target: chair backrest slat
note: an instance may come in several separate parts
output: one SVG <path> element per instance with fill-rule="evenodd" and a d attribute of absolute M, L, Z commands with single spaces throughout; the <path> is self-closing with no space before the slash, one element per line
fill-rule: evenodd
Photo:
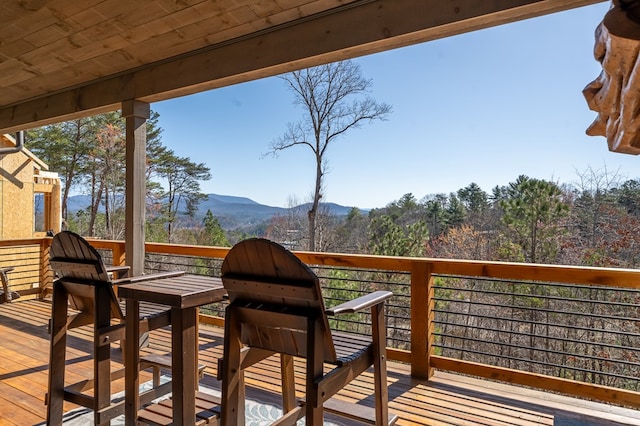
<path fill-rule="evenodd" d="M 57 285 L 64 285 L 69 294 L 70 303 L 75 310 L 93 312 L 95 303 L 110 303 L 112 317 L 120 319 L 124 317 L 113 289 L 109 275 L 99 253 L 83 238 L 77 234 L 69 231 L 64 231 L 54 235 L 50 251 L 50 265 L 56 274 Z M 109 289 L 110 301 L 95 301 L 90 286 L 103 285 Z"/>
<path fill-rule="evenodd" d="M 286 315 L 295 315 L 316 318 L 321 322 L 321 332 L 323 336 L 325 358 L 326 362 L 336 362 L 336 354 L 325 310 L 319 279 L 312 270 L 289 251 L 280 245 L 266 239 L 255 238 L 242 241 L 234 246 L 225 257 L 222 267 L 222 280 L 231 303 L 240 306 L 246 306 L 252 309 L 262 311 L 259 315 L 245 315 L 242 325 L 241 341 L 245 344 L 292 355 L 306 357 L 306 335 L 306 328 L 294 327 Z M 264 318 L 269 314 L 269 320 L 262 324 L 257 318 Z"/>
<path fill-rule="evenodd" d="M 256 297 L 281 300 L 292 300 L 311 302 L 318 302 L 318 295 L 315 288 L 298 285 L 294 282 L 271 282 L 259 280 L 251 278 L 236 278 L 232 275 L 226 275 L 224 285 L 228 292 L 238 294 L 242 293 L 246 294 L 250 294 Z"/>

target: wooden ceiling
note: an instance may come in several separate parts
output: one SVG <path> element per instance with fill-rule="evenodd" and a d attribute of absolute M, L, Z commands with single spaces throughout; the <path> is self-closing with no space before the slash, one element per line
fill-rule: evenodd
<path fill-rule="evenodd" d="M 122 101 L 134 99 L 152 102 L 287 72 L 292 70 L 427 41 L 460 33 L 596 3 L 601 0 L 188 0 L 12 0 L 0 3 L 0 133 L 11 132 L 78 117 L 120 108 Z"/>

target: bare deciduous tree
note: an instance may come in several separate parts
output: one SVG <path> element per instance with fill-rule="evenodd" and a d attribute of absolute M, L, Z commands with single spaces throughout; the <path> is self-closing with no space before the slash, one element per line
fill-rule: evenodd
<path fill-rule="evenodd" d="M 360 127 L 365 121 L 384 120 L 392 110 L 390 105 L 377 102 L 367 95 L 373 82 L 362 77 L 359 65 L 351 61 L 343 61 L 285 74 L 282 78 L 294 95 L 296 104 L 304 108 L 306 113 L 300 121 L 288 124 L 288 129 L 284 135 L 272 142 L 269 154 L 275 155 L 280 151 L 298 145 L 307 146 L 313 151 L 315 159 L 316 177 L 312 203 L 308 212 L 309 230 L 309 250 L 315 251 L 317 227 L 316 221 L 323 188 L 323 178 L 326 172 L 326 161 L 327 149 L 332 142 L 351 129 Z"/>

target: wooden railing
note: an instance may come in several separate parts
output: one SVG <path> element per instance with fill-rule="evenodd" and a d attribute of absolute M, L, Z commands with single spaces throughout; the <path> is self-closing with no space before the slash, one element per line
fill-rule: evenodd
<path fill-rule="evenodd" d="M 445 291 L 446 287 L 438 282 L 450 277 L 474 283 L 478 280 L 523 283 L 534 287 L 549 282 L 602 289 L 632 291 L 633 296 L 625 304 L 625 308 L 637 313 L 628 320 L 640 319 L 640 283 L 640 271 L 625 269 L 583 267 L 421 258 L 414 258 L 328 253 L 296 252 L 297 256 L 304 262 L 314 267 L 333 268 L 342 271 L 362 271 L 383 273 L 389 275 L 400 274 L 405 277 L 409 315 L 407 328 L 410 349 L 388 347 L 388 359 L 410 363 L 412 376 L 427 380 L 436 369 L 445 370 L 557 392 L 640 408 L 640 392 L 622 387 L 614 387 L 498 366 L 488 362 L 480 363 L 443 355 L 440 331 L 442 320 L 436 320 L 436 313 L 442 310 L 435 305 L 442 305 L 447 298 L 436 294 Z M 151 269 L 186 269 L 193 268 L 213 274 L 229 249 L 224 248 L 148 243 L 146 249 Z M 39 247 L 42 258 L 38 260 L 43 289 L 50 280 L 50 274 L 46 268 L 49 239 L 39 240 L 9 241 L 1 242 L 0 247 L 31 245 Z M 124 243 L 118 241 L 90 240 L 95 248 L 112 252 L 112 262 L 117 265 L 124 262 Z M 639 362 L 638 347 L 629 350 L 637 349 L 628 362 L 636 366 Z M 6 263 L 5 254 L 0 250 L 0 267 Z M 220 324 L 222 320 L 203 317 L 204 321 Z M 385 285 L 383 280 L 376 285 Z M 197 263 L 191 259 L 201 259 Z"/>
<path fill-rule="evenodd" d="M 21 297 L 38 297 L 44 294 L 46 288 L 50 288 L 52 281 L 52 274 L 49 269 L 48 264 L 48 251 L 51 238 L 31 238 L 33 239 L 9 240 L 0 240 L 0 268 L 6 268 L 10 267 L 15 268 L 8 274 L 9 286 L 10 290 L 18 292 Z"/>

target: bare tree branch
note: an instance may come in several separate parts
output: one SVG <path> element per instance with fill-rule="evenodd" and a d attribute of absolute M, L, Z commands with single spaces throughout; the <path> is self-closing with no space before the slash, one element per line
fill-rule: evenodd
<path fill-rule="evenodd" d="M 277 152 L 299 145 L 308 147 L 314 152 L 316 175 L 312 206 L 308 212 L 309 226 L 309 250 L 316 250 L 316 216 L 322 194 L 327 149 L 330 144 L 351 129 L 360 127 L 363 123 L 378 120 L 385 120 L 392 110 L 390 105 L 378 102 L 367 96 L 373 81 L 362 78 L 359 65 L 351 61 L 343 61 L 294 72 L 281 77 L 294 95 L 294 104 L 304 107 L 305 115 L 296 123 L 288 123 L 286 134 L 271 142 L 269 151 L 266 155 L 277 156 Z"/>

